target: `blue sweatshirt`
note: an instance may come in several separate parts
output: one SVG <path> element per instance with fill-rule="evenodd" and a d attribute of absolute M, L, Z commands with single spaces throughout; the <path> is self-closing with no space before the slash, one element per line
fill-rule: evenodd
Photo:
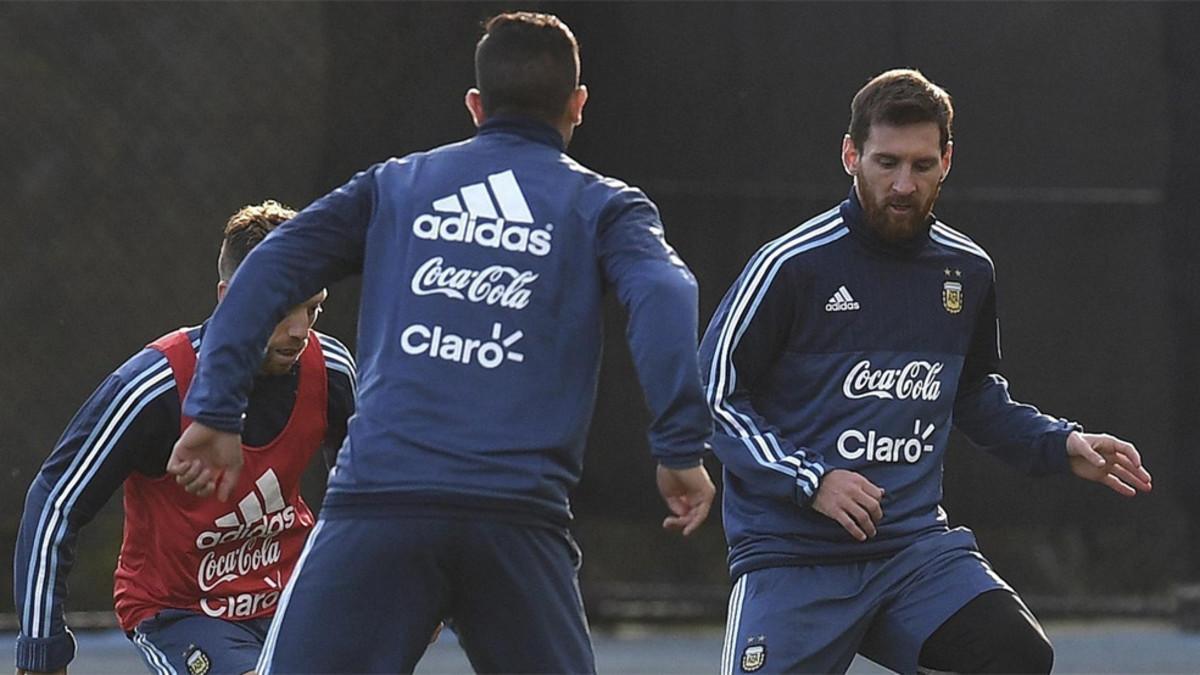
<path fill-rule="evenodd" d="M 180 399 L 171 368 L 162 352 L 150 347 L 139 351 L 105 379 L 74 416 L 28 489 L 13 565 L 14 599 L 22 627 L 16 643 L 16 667 L 41 673 L 66 667 L 75 655 L 75 642 L 65 623 L 64 610 L 68 593 L 68 576 L 75 559 L 77 535 L 133 472 L 154 478 L 165 474 L 168 457 L 180 433 Z M 254 446 L 266 445 L 284 429 L 295 405 L 298 369 L 282 375 L 261 375 L 254 378 L 243 441 Z M 345 436 L 347 420 L 354 410 L 354 360 L 345 346 L 333 337 L 317 333 L 325 360 L 328 389 L 327 432 L 323 450 L 328 466 Z M 206 338 L 203 326 L 187 330 L 196 347 Z"/>
<path fill-rule="evenodd" d="M 997 373 L 1000 356 L 993 263 L 985 251 L 966 236 L 933 219 L 928 235 L 899 245 L 881 240 L 866 225 L 854 191 L 846 201 L 760 248 L 719 305 L 701 345 L 707 397 L 718 426 L 712 445 L 724 468 L 723 510 L 732 576 L 763 567 L 856 561 L 893 555 L 924 534 L 948 528 L 942 506 L 942 466 L 951 426 L 957 426 L 971 441 L 1030 474 L 1066 471 L 1065 438 L 1078 425 L 1049 417 L 1009 397 L 1006 381 Z M 810 507 L 823 475 L 836 468 L 856 471 L 884 490 L 883 517 L 873 538 L 858 543 L 838 524 Z"/>
<path fill-rule="evenodd" d="M 611 288 L 629 312 L 628 340 L 653 420 L 649 432 L 652 455 L 662 464 L 677 468 L 698 465 L 712 431 L 702 390 L 696 354 L 697 290 L 693 276 L 666 241 L 656 206 L 639 190 L 594 173 L 565 155 L 562 136 L 549 125 L 522 117 L 494 117 L 469 140 L 373 165 L 272 232 L 244 261 L 213 318 L 184 411 L 203 423 L 226 431 L 238 431 L 252 372 L 271 328 L 286 309 L 340 278 L 361 273 L 362 291 L 358 330 L 358 407 L 328 489 L 322 517 L 366 512 L 403 514 L 432 509 L 564 524 L 569 520 L 568 492 L 580 478 L 585 435 L 593 408 L 601 353 L 603 293 Z"/>

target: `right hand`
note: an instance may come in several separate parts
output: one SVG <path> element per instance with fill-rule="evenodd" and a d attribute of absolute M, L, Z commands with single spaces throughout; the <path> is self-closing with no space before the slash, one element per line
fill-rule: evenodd
<path fill-rule="evenodd" d="M 849 470 L 835 469 L 825 474 L 822 478 L 817 492 L 811 504 L 813 509 L 839 523 L 852 536 L 859 541 L 865 541 L 876 534 L 876 524 L 882 519 L 883 513 L 881 506 L 884 490 L 872 483 L 860 474 Z"/>
<path fill-rule="evenodd" d="M 656 480 L 659 491 L 673 515 L 664 519 L 663 528 L 681 530 L 684 536 L 688 536 L 698 528 L 706 519 L 715 495 L 715 488 L 703 464 L 694 467 L 683 469 L 672 469 L 661 465 L 657 467 Z"/>

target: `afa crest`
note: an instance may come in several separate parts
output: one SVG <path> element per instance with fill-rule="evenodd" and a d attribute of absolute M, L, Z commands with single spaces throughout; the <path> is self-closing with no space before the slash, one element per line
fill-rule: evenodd
<path fill-rule="evenodd" d="M 211 662 L 206 653 L 194 645 L 191 645 L 188 652 L 185 653 L 185 663 L 187 667 L 189 675 L 205 675 L 210 672 Z"/>
<path fill-rule="evenodd" d="M 741 658 L 741 668 L 743 672 L 754 672 L 758 670 L 765 664 L 766 656 L 766 646 L 763 644 L 755 644 L 745 648 Z"/>
<path fill-rule="evenodd" d="M 961 282 L 955 281 L 945 281 L 943 285 L 942 297 L 944 309 L 951 314 L 957 314 L 961 312 L 964 304 L 962 286 Z"/>

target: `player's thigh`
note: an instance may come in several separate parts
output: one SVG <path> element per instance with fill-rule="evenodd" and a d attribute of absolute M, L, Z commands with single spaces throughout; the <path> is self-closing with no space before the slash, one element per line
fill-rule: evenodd
<path fill-rule="evenodd" d="M 883 606 L 863 642 L 861 652 L 869 658 L 898 672 L 914 672 L 917 668 L 922 645 L 945 621 L 979 595 L 994 590 L 1012 590 L 997 574 L 976 547 L 973 535 L 966 529 L 956 529 L 924 539 L 890 560 L 874 583 L 895 589 Z"/>
<path fill-rule="evenodd" d="M 524 672 L 591 673 L 595 671 L 593 651 L 577 579 L 580 554 L 567 530 L 493 522 L 471 524 L 462 542 L 452 614 L 463 649 L 477 672 Z"/>
<path fill-rule="evenodd" d="M 935 630 L 922 647 L 919 661 L 922 667 L 939 671 L 971 673 L 1049 673 L 1053 665 L 1054 655 L 1050 642 L 1033 614 L 1016 594 L 1006 589 L 996 589 L 982 594 L 973 599 Z"/>
<path fill-rule="evenodd" d="M 721 666 L 722 675 L 746 673 L 839 673 L 847 669 L 870 622 L 874 602 L 862 587 L 862 565 L 832 565 L 828 566 L 779 567 L 754 570 L 739 577 L 731 592 Z"/>
<path fill-rule="evenodd" d="M 262 621 L 232 622 L 184 610 L 165 610 L 140 623 L 130 637 L 151 673 L 174 673 L 196 675 L 239 675 L 254 670 L 263 644 Z"/>
<path fill-rule="evenodd" d="M 414 518 L 321 520 L 313 532 L 278 607 L 259 664 L 259 673 L 411 672 L 426 648 L 445 607 L 447 582 L 441 562 L 446 527 L 442 521 Z"/>

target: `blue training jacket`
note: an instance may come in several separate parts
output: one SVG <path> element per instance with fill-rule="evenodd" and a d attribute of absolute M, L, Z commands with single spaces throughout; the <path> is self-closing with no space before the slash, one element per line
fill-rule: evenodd
<path fill-rule="evenodd" d="M 700 346 L 708 399 L 718 428 L 712 446 L 724 466 L 724 519 L 732 577 L 763 567 L 857 561 L 893 555 L 922 535 L 947 529 L 942 500 L 942 466 L 951 426 L 956 426 L 973 442 L 1030 474 L 1067 471 L 1065 438 L 1077 425 L 1040 414 L 1034 407 L 1014 402 L 997 370 L 1000 357 L 993 264 L 987 253 L 969 238 L 934 219 L 928 235 L 904 244 L 887 243 L 866 227 L 854 190 L 846 201 L 763 246 L 751 259 L 720 305 Z M 809 507 L 822 476 L 834 468 L 856 471 L 884 490 L 883 517 L 875 537 L 858 543 L 837 523 Z"/>
<path fill-rule="evenodd" d="M 75 563 L 78 534 L 134 473 L 153 478 L 165 475 L 169 456 L 180 433 L 180 401 L 172 368 L 163 353 L 147 346 L 111 373 L 77 411 L 28 489 L 13 561 L 13 596 L 21 627 L 15 645 L 15 668 L 47 673 L 67 667 L 75 656 L 75 641 L 65 622 L 69 575 Z M 298 370 L 282 375 L 260 375 L 254 379 L 242 440 L 248 445 L 262 446 L 271 442 L 287 425 L 295 405 Z M 327 436 L 322 448 L 328 465 L 344 439 L 347 420 L 354 410 L 353 376 L 355 365 L 348 349 L 333 337 L 316 332 L 325 359 L 327 382 Z M 195 347 L 207 339 L 204 326 L 186 329 Z"/>
<path fill-rule="evenodd" d="M 330 482 L 322 517 L 357 511 L 409 513 L 423 509 L 468 509 L 475 515 L 529 518 L 561 524 L 569 521 L 568 492 L 579 480 L 586 431 L 593 408 L 601 353 L 603 293 L 611 287 L 629 312 L 628 340 L 652 417 L 649 446 L 658 462 L 673 469 L 698 465 L 711 434 L 711 420 L 703 394 L 697 359 L 697 290 L 694 277 L 666 241 L 656 206 L 639 190 L 590 171 L 565 154 L 562 136 L 550 126 L 524 117 L 498 116 L 487 121 L 472 139 L 374 165 L 273 231 L 243 262 L 211 322 L 184 411 L 208 426 L 237 431 L 251 377 L 271 328 L 287 309 L 338 279 L 361 272 L 362 290 L 358 330 L 358 406 Z"/>

